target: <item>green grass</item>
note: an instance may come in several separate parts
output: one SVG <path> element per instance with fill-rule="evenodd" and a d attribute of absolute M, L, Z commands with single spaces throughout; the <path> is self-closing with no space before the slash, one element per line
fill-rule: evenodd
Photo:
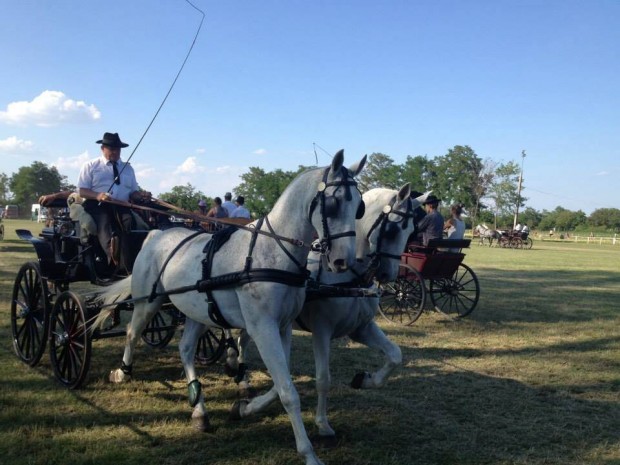
<path fill-rule="evenodd" d="M 338 448 L 317 451 L 325 464 L 558 464 L 620 464 L 620 343 L 618 301 L 620 294 L 620 247 L 536 241 L 532 250 L 511 250 L 472 246 L 465 260 L 479 276 L 481 291 L 479 306 L 469 318 L 453 322 L 435 313 L 425 313 L 411 328 L 380 321 L 382 327 L 403 349 L 404 364 L 382 390 L 356 392 L 347 386 L 355 371 L 375 368 L 382 360 L 370 349 L 342 340 L 333 343 L 330 419 L 341 440 Z M 46 355 L 36 368 L 28 368 L 12 352 L 9 314 L 11 285 L 20 265 L 36 258 L 30 245 L 17 240 L 14 228 L 37 226 L 28 221 L 5 221 L 6 236 L 0 247 L 0 463 L 20 465 L 33 464 L 272 464 L 277 465 L 303 463 L 295 451 L 291 426 L 279 403 L 271 406 L 265 416 L 241 422 L 228 421 L 228 410 L 236 398 L 236 390 L 219 365 L 199 369 L 215 433 L 195 433 L 189 425 L 190 410 L 175 340 L 162 351 L 139 346 L 132 383 L 119 386 L 106 383 L 107 372 L 119 365 L 124 341 L 116 339 L 96 340 L 87 386 L 73 393 L 58 386 Z M 316 400 L 310 337 L 295 333 L 291 368 L 301 397 L 304 420 L 309 433 L 314 431 L 313 416 Z M 254 350 L 250 353 L 255 386 L 266 389 L 270 381 Z"/>

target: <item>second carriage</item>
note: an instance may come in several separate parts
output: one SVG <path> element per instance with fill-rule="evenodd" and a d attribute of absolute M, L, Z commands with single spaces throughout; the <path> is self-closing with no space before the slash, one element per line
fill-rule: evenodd
<path fill-rule="evenodd" d="M 382 294 L 380 304 L 380 312 L 387 320 L 406 325 L 414 324 L 425 309 L 429 297 L 434 310 L 453 317 L 460 318 L 471 314 L 476 307 L 480 296 L 480 285 L 475 272 L 463 262 L 465 255 L 460 251 L 470 246 L 471 240 L 436 239 L 430 241 L 427 246 L 409 244 L 406 251 L 402 254 L 399 272 L 397 279 L 382 286 Z"/>

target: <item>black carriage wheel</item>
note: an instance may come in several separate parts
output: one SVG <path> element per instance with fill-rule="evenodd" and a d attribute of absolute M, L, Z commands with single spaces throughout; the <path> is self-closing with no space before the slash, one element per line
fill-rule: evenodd
<path fill-rule="evenodd" d="M 174 309 L 163 308 L 158 311 L 148 324 L 141 336 L 143 341 L 149 346 L 153 348 L 162 348 L 168 345 L 174 335 L 176 328 L 178 325 L 178 318 Z"/>
<path fill-rule="evenodd" d="M 195 358 L 196 362 L 201 364 L 210 365 L 217 362 L 221 358 L 225 351 L 226 347 L 226 338 L 224 330 L 221 328 L 208 328 L 204 334 L 200 338 L 198 342 Z"/>
<path fill-rule="evenodd" d="M 523 248 L 523 241 L 522 239 L 518 237 L 515 237 L 511 239 L 510 243 L 510 247 L 516 249 Z"/>
<path fill-rule="evenodd" d="M 533 241 L 532 239 L 528 237 L 524 242 L 524 248 L 528 249 L 532 249 L 533 245 Z"/>
<path fill-rule="evenodd" d="M 400 271 L 399 275 L 395 281 L 381 285 L 381 295 L 379 309 L 382 316 L 386 319 L 395 323 L 406 325 L 411 325 L 419 318 L 423 311 L 426 298 L 426 291 L 422 277 L 419 272 L 410 266 L 405 264 L 400 264 Z"/>
<path fill-rule="evenodd" d="M 89 369 L 92 350 L 91 336 L 88 330 L 86 306 L 82 297 L 70 291 L 64 291 L 57 299 L 52 309 L 50 323 L 50 360 L 55 374 L 58 380 L 69 389 L 77 389 L 82 385 Z"/>
<path fill-rule="evenodd" d="M 464 317 L 470 314 L 475 308 L 478 302 L 480 293 L 480 287 L 477 277 L 471 268 L 466 265 L 461 263 L 451 278 L 443 278 L 430 281 L 430 294 L 431 300 L 436 310 L 449 315 L 459 317 Z"/>
<path fill-rule="evenodd" d="M 45 351 L 49 326 L 49 310 L 50 306 L 48 292 L 47 282 L 41 275 L 39 264 L 34 262 L 30 262 L 23 265 L 18 272 L 13 289 L 11 304 L 11 325 L 14 349 L 18 357 L 25 363 L 31 366 L 36 366 Z"/>

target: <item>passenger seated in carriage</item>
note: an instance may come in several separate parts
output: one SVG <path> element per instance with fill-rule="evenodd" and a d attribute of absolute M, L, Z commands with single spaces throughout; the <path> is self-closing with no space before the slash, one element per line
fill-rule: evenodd
<path fill-rule="evenodd" d="M 444 220 L 438 209 L 440 201 L 435 195 L 429 195 L 422 205 L 423 205 L 427 214 L 419 223 L 417 226 L 418 240 L 426 247 L 431 239 L 442 239 L 443 237 Z"/>
<path fill-rule="evenodd" d="M 113 199 L 121 201 L 144 202 L 151 201 L 151 192 L 141 191 L 137 183 L 134 170 L 129 163 L 120 160 L 121 149 L 127 147 L 126 143 L 122 142 L 118 133 L 106 133 L 101 140 L 95 142 L 101 145 L 101 156 L 87 162 L 82 166 L 78 180 L 78 193 L 84 200 L 83 207 L 93 218 L 97 224 L 97 233 L 99 242 L 108 259 L 108 263 L 118 264 L 120 257 L 119 233 L 132 230 L 133 217 L 129 208 L 102 202 L 109 199 Z"/>

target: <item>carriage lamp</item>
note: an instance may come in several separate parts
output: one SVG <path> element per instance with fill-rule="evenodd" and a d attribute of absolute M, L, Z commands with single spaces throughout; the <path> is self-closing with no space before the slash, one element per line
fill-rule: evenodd
<path fill-rule="evenodd" d="M 59 234 L 64 237 L 70 237 L 74 235 L 75 235 L 75 228 L 73 222 L 69 221 L 65 221 L 67 222 L 63 222 L 59 225 L 58 230 Z"/>

